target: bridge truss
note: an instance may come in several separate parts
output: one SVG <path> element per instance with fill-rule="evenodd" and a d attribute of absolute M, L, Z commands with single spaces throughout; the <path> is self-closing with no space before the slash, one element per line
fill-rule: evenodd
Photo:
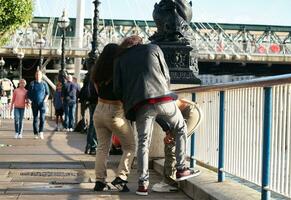
<path fill-rule="evenodd" d="M 291 27 L 283 26 L 254 25 L 238 24 L 224 24 L 202 23 L 197 22 L 189 24 L 189 29 L 185 34 L 194 50 L 193 50 L 199 61 L 255 63 L 291 63 Z M 36 42 L 39 38 L 39 27 L 42 27 L 42 35 L 45 36 L 46 43 L 42 50 L 44 56 L 52 58 L 60 57 L 61 41 L 60 32 L 57 26 L 57 19 L 53 18 L 35 18 L 28 28 L 19 30 L 11 37 L 11 41 L 3 48 L 0 49 L 0 53 L 11 56 L 21 49 L 21 51 L 25 51 L 25 55 L 35 57 L 38 53 L 40 48 Z M 100 52 L 107 43 L 112 42 L 119 43 L 123 38 L 133 34 L 137 34 L 143 38 L 145 43 L 149 42 L 148 38 L 157 30 L 153 21 L 127 20 L 122 20 L 102 19 L 100 22 L 98 38 L 98 51 Z M 75 31 L 75 19 L 71 19 L 71 24 L 69 28 L 66 40 L 66 55 L 69 57 L 86 57 L 90 49 L 92 34 L 92 23 L 90 19 L 85 19 L 85 23 L 82 48 L 78 48 L 78 38 L 74 37 Z"/>

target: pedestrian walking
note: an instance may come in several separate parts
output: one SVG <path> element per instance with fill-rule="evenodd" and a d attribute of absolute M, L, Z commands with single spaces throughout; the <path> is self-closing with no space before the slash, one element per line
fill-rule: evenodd
<path fill-rule="evenodd" d="M 65 116 L 64 127 L 65 130 L 71 132 L 74 130 L 75 124 L 75 114 L 76 110 L 77 96 L 80 91 L 80 88 L 78 84 L 74 82 L 73 81 L 73 77 L 70 75 L 68 75 L 67 78 L 67 82 L 63 88 L 62 96 L 63 100 Z"/>
<path fill-rule="evenodd" d="M 14 107 L 14 117 L 15 133 L 14 138 L 17 139 L 17 138 L 21 139 L 23 136 L 23 121 L 25 108 L 28 103 L 27 90 L 25 89 L 26 83 L 27 82 L 23 79 L 22 78 L 19 82 L 19 87 L 14 90 L 11 102 L 10 112 L 12 112 L 12 111 Z"/>
<path fill-rule="evenodd" d="M 44 139 L 44 137 L 43 133 L 45 120 L 46 106 L 47 101 L 49 97 L 49 89 L 47 83 L 42 80 L 42 72 L 38 69 L 35 74 L 35 80 L 30 83 L 28 90 L 28 97 L 30 101 L 33 114 L 33 126 L 34 138 L 36 139 L 41 138 L 39 139 Z"/>
<path fill-rule="evenodd" d="M 60 82 L 58 82 L 56 86 L 56 90 L 54 94 L 53 102 L 55 109 L 56 122 L 56 126 L 55 130 L 58 131 L 62 130 L 63 123 L 63 119 L 64 109 L 62 95 L 62 83 Z"/>
<path fill-rule="evenodd" d="M 94 83 L 91 81 L 89 81 L 86 86 L 87 94 L 87 98 L 89 110 L 89 126 L 87 130 L 87 142 L 85 150 L 85 153 L 88 154 L 95 155 L 96 153 L 96 148 L 97 142 L 96 133 L 94 125 L 94 114 L 98 99 L 98 95 L 95 88 Z"/>

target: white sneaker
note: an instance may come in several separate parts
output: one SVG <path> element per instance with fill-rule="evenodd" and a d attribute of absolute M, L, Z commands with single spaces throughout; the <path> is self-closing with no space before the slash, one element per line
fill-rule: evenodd
<path fill-rule="evenodd" d="M 39 138 L 38 135 L 34 135 L 34 139 L 38 139 Z"/>
<path fill-rule="evenodd" d="M 170 185 L 162 181 L 162 182 L 154 184 L 152 188 L 152 191 L 157 192 L 177 192 L 178 190 L 178 188 Z"/>
<path fill-rule="evenodd" d="M 71 128 L 70 127 L 69 132 L 73 132 L 73 128 Z"/>
<path fill-rule="evenodd" d="M 67 128 L 62 129 L 66 132 L 68 132 L 70 130 Z"/>
<path fill-rule="evenodd" d="M 14 138 L 15 139 L 19 138 L 18 137 L 18 133 L 15 133 Z"/>
<path fill-rule="evenodd" d="M 18 136 L 19 139 L 22 139 L 23 136 L 21 132 Z"/>
<path fill-rule="evenodd" d="M 44 137 L 43 132 L 39 132 L 39 135 L 40 139 L 44 139 Z"/>

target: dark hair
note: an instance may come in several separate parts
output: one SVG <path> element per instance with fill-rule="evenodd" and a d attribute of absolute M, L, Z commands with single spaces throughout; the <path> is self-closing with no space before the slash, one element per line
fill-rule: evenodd
<path fill-rule="evenodd" d="M 128 49 L 132 47 L 143 43 L 143 41 L 141 37 L 137 35 L 134 35 L 130 36 L 124 39 L 120 45 L 120 47 L 117 54 L 118 56 L 122 54 Z"/>
<path fill-rule="evenodd" d="M 106 45 L 100 55 L 95 65 L 92 67 L 91 72 L 91 80 L 95 83 L 100 84 L 100 83 L 108 81 L 112 79 L 113 73 L 114 58 L 115 58 L 117 51 L 119 46 L 117 44 L 113 43 L 110 43 Z"/>

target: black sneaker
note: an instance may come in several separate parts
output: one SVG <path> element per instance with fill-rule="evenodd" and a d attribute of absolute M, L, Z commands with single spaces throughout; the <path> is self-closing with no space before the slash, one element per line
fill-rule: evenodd
<path fill-rule="evenodd" d="M 84 153 L 87 154 L 89 154 L 90 148 L 90 146 L 88 145 L 86 145 Z"/>
<path fill-rule="evenodd" d="M 123 153 L 122 149 L 120 148 L 112 147 L 110 150 L 109 154 L 112 155 L 122 155 Z"/>
<path fill-rule="evenodd" d="M 105 183 L 100 181 L 96 181 L 94 189 L 94 191 L 106 191 L 110 190 L 110 187 Z"/>
<path fill-rule="evenodd" d="M 89 152 L 90 155 L 96 155 L 96 148 L 91 148 Z"/>
<path fill-rule="evenodd" d="M 110 183 L 113 185 L 121 192 L 128 192 L 130 191 L 126 184 L 129 182 L 127 181 L 126 181 L 120 178 L 121 177 L 117 177 Z"/>
<path fill-rule="evenodd" d="M 201 173 L 200 170 L 195 169 L 183 168 L 184 169 L 177 170 L 176 175 L 176 181 L 180 181 L 185 180 L 189 178 L 197 176 Z"/>

